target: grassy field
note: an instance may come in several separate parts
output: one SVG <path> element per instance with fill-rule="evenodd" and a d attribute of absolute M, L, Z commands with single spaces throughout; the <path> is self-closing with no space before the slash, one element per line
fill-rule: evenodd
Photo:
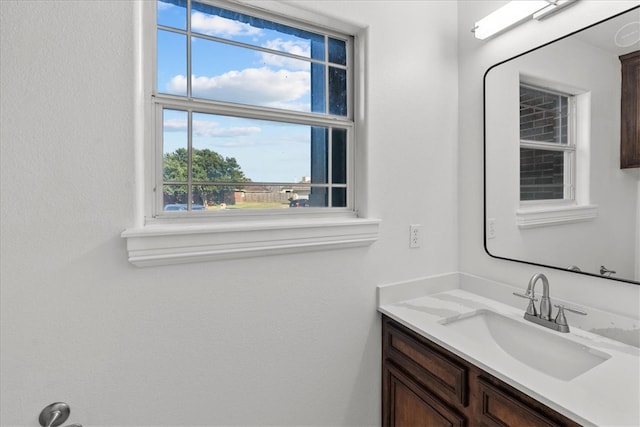
<path fill-rule="evenodd" d="M 280 202 L 239 202 L 234 205 L 227 205 L 225 209 L 267 209 L 288 208 L 289 206 L 288 202 L 284 203 Z M 214 206 L 210 206 L 206 209 L 211 210 L 219 210 L 222 208 L 218 205 Z"/>

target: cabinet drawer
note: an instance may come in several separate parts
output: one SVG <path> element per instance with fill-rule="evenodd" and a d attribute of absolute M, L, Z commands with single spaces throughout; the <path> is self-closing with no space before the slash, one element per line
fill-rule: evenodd
<path fill-rule="evenodd" d="M 558 427 L 566 424 L 557 422 L 547 416 L 538 409 L 532 407 L 521 401 L 507 391 L 495 386 L 484 379 L 480 377 L 478 380 L 480 394 L 479 405 L 479 417 L 483 426 L 494 427 L 517 426 L 521 426 Z"/>
<path fill-rule="evenodd" d="M 392 359 L 400 366 L 407 371 L 445 401 L 456 403 L 466 406 L 468 399 L 468 372 L 466 367 L 446 356 L 434 346 L 426 344 L 420 337 L 411 333 L 406 333 L 397 328 L 390 321 L 384 323 L 384 335 L 385 339 L 384 346 L 385 357 Z"/>
<path fill-rule="evenodd" d="M 384 409 L 383 426 L 388 427 L 404 426 L 421 427 L 461 427 L 467 424 L 464 417 L 443 404 L 426 390 L 412 381 L 412 379 L 405 375 L 391 363 L 386 363 L 384 367 L 384 380 L 388 394 L 388 407 Z"/>

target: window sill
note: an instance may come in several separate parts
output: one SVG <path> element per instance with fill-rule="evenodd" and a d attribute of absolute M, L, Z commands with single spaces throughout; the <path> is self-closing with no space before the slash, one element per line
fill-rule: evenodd
<path fill-rule="evenodd" d="M 558 206 L 550 207 L 550 206 L 521 209 L 516 210 L 516 221 L 519 228 L 524 229 L 574 223 L 593 220 L 597 217 L 597 205 L 575 205 L 573 206 Z"/>
<path fill-rule="evenodd" d="M 343 218 L 341 219 L 320 219 L 273 221 L 256 221 L 237 223 L 213 224 L 154 224 L 139 228 L 125 230 L 121 236 L 127 240 L 128 259 L 131 263 L 140 267 L 168 265 L 174 264 L 244 258 L 271 255 L 368 246 L 378 239 L 379 219 Z"/>

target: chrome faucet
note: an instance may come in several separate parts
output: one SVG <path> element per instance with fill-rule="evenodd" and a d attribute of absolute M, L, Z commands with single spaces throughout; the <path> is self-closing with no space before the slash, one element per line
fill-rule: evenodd
<path fill-rule="evenodd" d="M 608 269 L 604 266 L 601 266 L 600 269 L 600 274 L 606 277 L 610 277 L 614 274 L 616 274 L 616 271 Z"/>
<path fill-rule="evenodd" d="M 541 298 L 540 305 L 540 312 L 539 317 L 545 320 L 550 320 L 551 316 L 551 307 L 549 295 L 549 283 L 547 277 L 541 273 L 536 273 L 530 280 L 527 289 L 526 293 L 532 297 L 535 297 L 534 290 L 535 290 L 535 286 L 538 280 L 542 280 L 543 290 L 543 294 Z"/>
<path fill-rule="evenodd" d="M 558 312 L 555 319 L 551 320 L 552 309 L 549 294 L 549 283 L 547 277 L 541 273 L 536 273 L 530 280 L 525 294 L 513 293 L 517 296 L 529 299 L 529 304 L 524 315 L 525 320 L 528 320 L 545 327 L 561 332 L 569 332 L 569 327 L 564 312 L 565 310 L 579 314 L 585 315 L 588 313 L 572 308 L 568 308 L 561 304 L 554 306 L 558 307 Z M 535 297 L 535 286 L 538 280 L 541 280 L 543 285 L 543 294 L 540 303 L 540 312 L 538 315 L 534 302 L 538 300 Z"/>

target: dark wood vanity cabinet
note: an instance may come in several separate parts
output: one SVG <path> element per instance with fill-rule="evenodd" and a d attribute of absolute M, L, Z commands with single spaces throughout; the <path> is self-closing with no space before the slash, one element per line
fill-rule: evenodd
<path fill-rule="evenodd" d="M 622 76 L 621 111 L 621 157 L 620 155 L 621 168 L 633 168 L 640 167 L 640 50 L 621 56 L 620 56 Z"/>
<path fill-rule="evenodd" d="M 580 426 L 573 421 L 554 411 L 445 349 L 383 315 L 382 320 L 383 343 L 382 348 L 382 426 L 479 426 L 496 427 L 515 426 Z"/>

